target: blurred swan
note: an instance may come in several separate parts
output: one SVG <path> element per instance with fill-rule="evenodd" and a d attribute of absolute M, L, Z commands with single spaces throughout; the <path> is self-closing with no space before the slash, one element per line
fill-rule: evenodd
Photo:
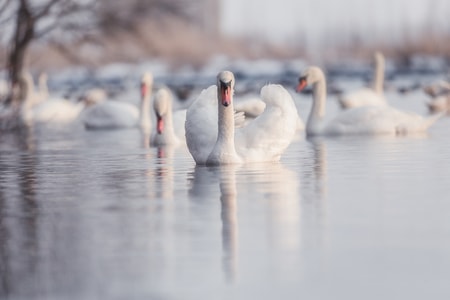
<path fill-rule="evenodd" d="M 106 101 L 108 96 L 107 93 L 104 89 L 100 88 L 93 88 L 83 92 L 85 93 L 81 96 L 81 100 L 88 106 L 96 105 L 97 104 Z"/>
<path fill-rule="evenodd" d="M 164 88 L 159 89 L 155 96 L 153 107 L 156 118 L 156 125 L 151 137 L 150 142 L 151 146 L 173 145 L 177 145 L 185 141 L 185 132 L 184 125 L 186 118 L 186 110 L 181 110 L 173 111 L 172 105 L 173 103 L 173 96 L 166 86 Z"/>
<path fill-rule="evenodd" d="M 428 85 L 423 88 L 423 91 L 427 94 L 433 98 L 425 102 L 431 113 L 442 112 L 450 112 L 450 83 L 443 80 L 438 81 L 438 82 Z"/>
<path fill-rule="evenodd" d="M 235 79 L 233 73 L 224 70 L 217 75 L 217 86 L 211 86 L 202 92 L 198 98 L 187 110 L 185 129 L 187 146 L 196 163 L 212 165 L 262 161 L 278 161 L 281 155 L 290 144 L 295 136 L 297 120 L 298 117 L 296 107 L 290 94 L 281 85 L 266 85 L 261 90 L 261 98 L 266 104 L 266 108 L 262 114 L 242 128 L 235 129 L 233 98 Z"/>
<path fill-rule="evenodd" d="M 141 104 L 139 110 L 134 104 L 117 101 L 105 101 L 94 106 L 87 111 L 84 116 L 83 119 L 86 129 L 115 129 L 140 127 L 147 131 L 151 128 L 150 117 L 150 96 L 153 83 L 153 76 L 149 73 L 145 73 L 141 80 Z"/>
<path fill-rule="evenodd" d="M 338 100 L 342 108 L 351 108 L 369 105 L 387 105 L 386 99 L 385 99 L 383 91 L 384 76 L 385 62 L 384 56 L 379 52 L 374 53 L 374 62 L 375 66 L 372 85 L 371 87 L 364 88 L 344 94 L 338 98 Z"/>
<path fill-rule="evenodd" d="M 61 98 L 55 98 L 49 97 L 49 94 L 47 84 L 47 75 L 43 72 L 39 77 L 39 90 L 35 91 L 33 80 L 29 73 L 25 73 L 24 78 L 26 86 L 26 98 L 22 110 L 22 119 L 27 125 L 36 124 L 53 124 L 60 123 L 58 124 L 70 123 L 77 119 L 81 112 L 85 107 L 84 103 L 75 103 L 67 99 Z"/>
<path fill-rule="evenodd" d="M 388 106 L 366 106 L 350 109 L 341 113 L 328 123 L 324 124 L 323 120 L 325 113 L 326 93 L 326 82 L 324 74 L 320 68 L 316 67 L 309 67 L 302 74 L 299 79 L 299 83 L 297 87 L 297 91 L 301 91 L 306 85 L 313 85 L 313 104 L 307 121 L 306 132 L 307 136 L 322 135 L 370 134 L 383 134 L 398 135 L 426 131 L 441 115 L 432 116 L 428 118 L 423 117 L 414 113 L 404 112 Z"/>
<path fill-rule="evenodd" d="M 444 95 L 440 95 L 433 98 L 426 102 L 427 107 L 428 105 L 429 110 L 431 113 L 444 112 L 450 112 L 450 91 L 448 94 Z"/>
<path fill-rule="evenodd" d="M 431 84 L 428 85 L 423 88 L 423 91 L 431 97 L 435 98 L 436 97 L 446 94 L 450 93 L 450 83 L 443 80 L 438 81 L 438 82 Z"/>

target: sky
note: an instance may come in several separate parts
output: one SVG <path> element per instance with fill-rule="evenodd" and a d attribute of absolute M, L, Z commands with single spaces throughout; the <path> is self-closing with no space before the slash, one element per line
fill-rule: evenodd
<path fill-rule="evenodd" d="M 430 28 L 437 31 L 445 29 L 448 34 L 450 30 L 450 1 L 446 0 L 263 0 L 222 0 L 222 15 L 221 24 L 222 30 L 226 35 L 255 36 L 279 42 L 294 41 L 316 45 L 329 39 L 348 38 L 355 35 L 363 40 L 386 39 L 396 40 L 405 35 L 415 35 L 419 29 Z"/>

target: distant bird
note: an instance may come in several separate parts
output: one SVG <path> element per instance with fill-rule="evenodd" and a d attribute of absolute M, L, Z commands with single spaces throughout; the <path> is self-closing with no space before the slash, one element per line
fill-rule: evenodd
<path fill-rule="evenodd" d="M 379 52 L 374 53 L 374 67 L 373 79 L 371 87 L 367 87 L 351 92 L 345 93 L 338 98 L 339 103 L 341 107 L 345 109 L 369 105 L 388 105 L 384 96 L 383 86 L 384 82 L 385 62 L 384 56 Z"/>
<path fill-rule="evenodd" d="M 450 93 L 450 83 L 446 81 L 442 80 L 438 81 L 438 82 L 431 84 L 428 85 L 423 88 L 423 91 L 431 97 L 436 97 Z"/>
<path fill-rule="evenodd" d="M 450 113 L 450 93 L 446 94 L 445 94 L 437 96 L 427 101 L 426 104 L 429 109 L 431 113 L 443 112 Z"/>
<path fill-rule="evenodd" d="M 80 100 L 83 102 L 88 106 L 90 106 L 98 104 L 106 100 L 107 100 L 108 95 L 106 91 L 104 89 L 100 88 L 93 88 L 84 92 Z"/>
<path fill-rule="evenodd" d="M 169 89 L 165 87 L 161 87 L 158 91 L 155 96 L 153 103 L 153 107 L 156 119 L 156 125 L 153 130 L 151 135 L 150 142 L 151 146 L 161 146 L 170 145 L 175 146 L 185 142 L 185 132 L 184 125 L 186 118 L 186 109 L 173 111 L 172 103 L 173 101 L 173 96 Z"/>
<path fill-rule="evenodd" d="M 431 113 L 441 112 L 445 112 L 450 113 L 450 83 L 443 80 L 438 81 L 438 82 L 428 85 L 423 88 L 423 91 L 432 98 L 425 103 L 429 109 Z"/>
<path fill-rule="evenodd" d="M 264 86 L 261 90 L 261 98 L 266 104 L 264 112 L 241 128 L 235 128 L 233 95 L 234 91 L 235 79 L 233 73 L 225 70 L 217 75 L 217 85 L 211 86 L 202 92 L 187 111 L 185 127 L 186 133 L 186 143 L 191 154 L 198 165 L 215 165 L 239 163 L 270 161 L 277 161 L 292 141 L 295 135 L 298 116 L 296 107 L 290 94 L 281 86 L 272 84 Z"/>
<path fill-rule="evenodd" d="M 39 124 L 65 124 L 70 123 L 76 120 L 85 107 L 85 103 L 76 103 L 64 98 L 56 98 L 49 96 L 47 84 L 47 75 L 43 72 L 39 77 L 39 90 L 35 89 L 32 77 L 29 73 L 25 73 L 24 78 L 26 85 L 26 98 L 23 105 L 21 114 L 23 122 L 28 125 Z"/>
<path fill-rule="evenodd" d="M 306 126 L 306 132 L 307 136 L 323 135 L 347 135 L 351 134 L 372 135 L 382 134 L 395 135 L 401 135 L 426 131 L 442 114 L 437 115 L 426 118 L 414 113 L 404 112 L 388 106 L 366 106 L 350 109 L 340 113 L 330 123 L 324 124 L 323 120 L 325 113 L 326 95 L 327 97 L 325 75 L 320 68 L 314 66 L 306 69 L 300 76 L 297 91 L 300 91 L 308 85 L 312 85 L 313 89 L 313 102 Z"/>
<path fill-rule="evenodd" d="M 150 114 L 150 99 L 153 82 L 153 76 L 149 73 L 145 73 L 141 80 L 141 98 L 140 109 L 131 103 L 116 101 L 104 101 L 90 108 L 85 114 L 83 118 L 84 124 L 86 128 L 91 130 L 102 129 L 110 130 L 126 128 L 140 127 L 147 131 L 149 131 L 151 127 Z"/>

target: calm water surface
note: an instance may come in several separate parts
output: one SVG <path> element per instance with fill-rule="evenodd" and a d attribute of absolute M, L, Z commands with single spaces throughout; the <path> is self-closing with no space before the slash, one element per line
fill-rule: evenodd
<path fill-rule="evenodd" d="M 36 128 L 16 134 L 1 134 L 0 140 L 0 299 L 300 299 L 449 299 L 450 289 L 450 118 L 444 118 L 424 136 L 397 138 L 352 137 L 305 140 L 301 133 L 278 163 L 217 167 L 196 167 L 186 148 L 166 149 L 146 148 L 146 138 L 137 130 L 87 132 L 78 124 L 58 129 Z M 423 103 L 398 100 L 394 103 L 424 113 Z M 301 99 L 300 107 L 310 103 Z"/>

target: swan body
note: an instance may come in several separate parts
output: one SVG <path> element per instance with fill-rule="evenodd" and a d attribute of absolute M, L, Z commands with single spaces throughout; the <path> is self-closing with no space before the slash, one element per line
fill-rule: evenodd
<path fill-rule="evenodd" d="M 173 97 L 171 93 L 167 88 L 163 87 L 156 94 L 153 104 L 156 120 L 156 125 L 151 135 L 150 144 L 153 146 L 177 145 L 185 141 L 185 132 L 184 125 L 186 118 L 186 110 L 181 110 L 173 111 L 172 105 Z"/>
<path fill-rule="evenodd" d="M 341 107 L 346 109 L 351 108 L 370 105 L 387 105 L 386 99 L 385 99 L 383 91 L 384 74 L 385 64 L 384 56 L 379 52 L 375 52 L 374 59 L 375 65 L 372 86 L 370 87 L 360 89 L 352 92 L 346 93 L 339 97 L 338 100 Z"/>
<path fill-rule="evenodd" d="M 148 132 L 151 126 L 150 119 L 150 93 L 153 82 L 153 78 L 150 73 L 146 73 L 142 78 L 141 83 L 141 105 L 139 109 L 134 104 L 117 101 L 105 101 L 91 107 L 85 114 L 83 118 L 85 128 L 94 130 L 99 129 L 113 130 L 116 129 L 140 127 Z"/>
<path fill-rule="evenodd" d="M 47 84 L 47 77 L 46 73 L 41 73 L 39 77 L 39 89 L 35 91 L 34 83 L 30 73 L 26 72 L 23 77 L 26 85 L 26 98 L 21 113 L 22 122 L 29 125 L 36 124 L 63 124 L 70 123 L 76 120 L 84 108 L 85 106 L 83 102 L 75 103 L 70 101 L 70 100 L 62 98 L 49 98 L 49 94 Z"/>
<path fill-rule="evenodd" d="M 224 71 L 217 75 L 217 85 L 211 86 L 202 92 L 195 102 L 188 108 L 185 125 L 187 146 L 196 163 L 200 165 L 213 165 L 268 161 L 277 161 L 293 139 L 295 135 L 298 115 L 295 105 L 289 93 L 281 85 L 266 85 L 261 90 L 261 98 L 266 104 L 264 112 L 241 128 L 236 128 L 234 122 L 234 112 L 233 97 L 235 80 L 232 72 Z"/>
<path fill-rule="evenodd" d="M 66 99 L 59 99 L 55 98 L 53 99 L 49 99 L 34 106 L 29 109 L 22 112 L 22 116 L 24 120 L 27 124 L 40 123 L 60 123 L 60 124 L 72 122 L 77 119 L 81 112 L 85 107 L 83 103 L 74 103 Z"/>
<path fill-rule="evenodd" d="M 423 117 L 414 113 L 404 112 L 388 106 L 367 106 L 359 107 L 347 110 L 341 113 L 328 123 L 324 125 L 323 118 L 325 114 L 326 92 L 326 84 L 325 77 L 321 69 L 317 67 L 309 67 L 301 76 L 299 80 L 298 91 L 302 90 L 307 85 L 313 85 L 313 103 L 309 117 L 306 126 L 306 132 L 307 136 L 325 135 L 344 135 L 357 134 L 376 135 L 380 134 L 399 135 L 422 132 L 426 131 L 441 115 L 432 116 L 428 118 Z"/>

